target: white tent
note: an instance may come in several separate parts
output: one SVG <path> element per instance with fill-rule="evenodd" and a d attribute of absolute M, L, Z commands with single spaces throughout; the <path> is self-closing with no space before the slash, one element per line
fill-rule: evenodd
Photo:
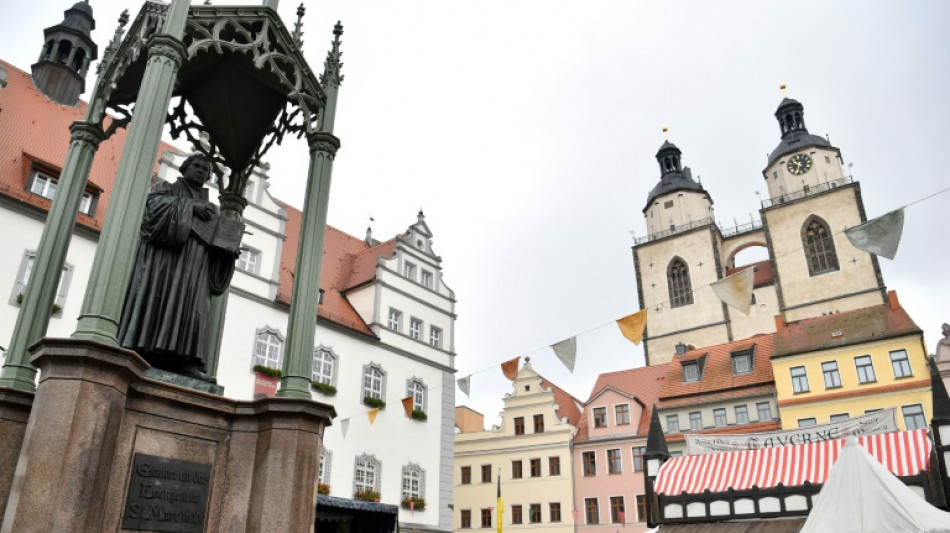
<path fill-rule="evenodd" d="M 950 533 L 950 513 L 941 511 L 924 500 L 891 473 L 851 437 L 841 451 L 837 461 L 832 468 L 800 533 L 880 533 L 905 532 Z"/>

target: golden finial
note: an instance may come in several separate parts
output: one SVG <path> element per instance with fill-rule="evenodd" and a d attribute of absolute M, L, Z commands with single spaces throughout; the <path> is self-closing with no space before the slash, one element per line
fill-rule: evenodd
<path fill-rule="evenodd" d="M 662 129 L 662 131 L 664 135 L 664 138 L 667 142 L 668 140 L 668 127 L 664 126 Z"/>
<path fill-rule="evenodd" d="M 779 86 L 782 92 L 783 96 L 787 98 L 787 90 L 786 92 L 787 85 L 784 83 L 783 83 Z"/>

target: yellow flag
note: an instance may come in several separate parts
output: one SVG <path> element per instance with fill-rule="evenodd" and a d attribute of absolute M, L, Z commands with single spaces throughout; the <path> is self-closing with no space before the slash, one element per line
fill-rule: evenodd
<path fill-rule="evenodd" d="M 500 473 L 499 473 L 497 486 L 496 519 L 497 533 L 503 533 L 503 525 L 504 503 L 501 495 L 500 484 Z"/>
<path fill-rule="evenodd" d="M 501 369 L 503 373 L 508 379 L 515 382 L 517 378 L 520 356 L 501 363 Z"/>
<path fill-rule="evenodd" d="M 380 408 L 374 408 L 368 412 L 369 424 L 373 424 L 380 410 Z"/>
<path fill-rule="evenodd" d="M 616 321 L 621 332 L 625 337 L 636 345 L 639 345 L 642 339 L 646 324 L 647 316 L 647 309 L 642 309 L 641 311 L 624 317 Z"/>

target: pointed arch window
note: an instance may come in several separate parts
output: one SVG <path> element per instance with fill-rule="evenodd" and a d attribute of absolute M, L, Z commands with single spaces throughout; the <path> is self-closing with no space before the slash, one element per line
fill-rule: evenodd
<path fill-rule="evenodd" d="M 668 267 L 668 279 L 669 295 L 671 307 L 679 307 L 689 305 L 693 303 L 693 299 L 688 267 L 682 259 L 675 257 Z"/>
<path fill-rule="evenodd" d="M 839 270 L 839 265 L 832 236 L 828 226 L 824 221 L 817 217 L 811 217 L 806 223 L 802 231 L 803 248 L 810 275 L 814 276 L 824 273 Z"/>

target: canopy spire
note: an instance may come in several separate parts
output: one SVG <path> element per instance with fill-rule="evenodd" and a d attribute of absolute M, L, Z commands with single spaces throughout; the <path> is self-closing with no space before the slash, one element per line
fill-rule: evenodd
<path fill-rule="evenodd" d="M 321 131 L 332 133 L 334 124 L 337 98 L 339 87 L 344 77 L 341 73 L 342 63 L 340 59 L 342 55 L 340 48 L 341 42 L 340 38 L 343 33 L 343 26 L 339 20 L 334 27 L 333 33 L 334 37 L 324 65 L 325 69 L 320 78 L 320 82 L 327 96 L 327 102 L 321 125 Z"/>

